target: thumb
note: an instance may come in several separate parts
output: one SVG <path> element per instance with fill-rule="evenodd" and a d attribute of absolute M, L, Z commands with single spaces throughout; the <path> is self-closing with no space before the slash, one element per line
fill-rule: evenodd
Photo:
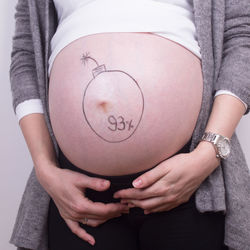
<path fill-rule="evenodd" d="M 110 186 L 110 181 L 108 180 L 103 179 L 94 177 L 90 177 L 86 175 L 82 174 L 81 173 L 81 178 L 79 178 L 78 185 L 85 188 L 89 188 L 98 191 L 103 191 L 109 188 Z"/>

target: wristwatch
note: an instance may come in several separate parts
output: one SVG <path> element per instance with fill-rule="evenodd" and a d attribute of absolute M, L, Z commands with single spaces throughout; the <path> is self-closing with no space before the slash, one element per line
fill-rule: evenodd
<path fill-rule="evenodd" d="M 227 159 L 230 153 L 230 149 L 231 147 L 230 143 L 230 139 L 221 135 L 210 132 L 204 132 L 203 137 L 202 135 L 201 141 L 207 141 L 213 143 L 214 147 L 215 147 L 216 155 L 217 158 Z"/>

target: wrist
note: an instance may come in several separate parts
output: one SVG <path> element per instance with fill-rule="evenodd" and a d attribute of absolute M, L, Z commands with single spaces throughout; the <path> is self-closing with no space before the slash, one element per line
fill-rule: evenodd
<path fill-rule="evenodd" d="M 53 165 L 57 166 L 59 165 L 58 162 L 55 151 L 49 150 L 41 150 L 37 152 L 36 153 L 34 157 L 33 157 L 32 158 L 34 163 L 37 168 L 44 167 L 46 165 Z M 33 155 L 35 154 L 31 155 L 33 156 Z"/>
<path fill-rule="evenodd" d="M 57 163 L 49 161 L 43 161 L 45 162 L 40 162 L 39 164 L 34 166 L 35 168 L 36 175 L 39 182 L 47 192 L 55 181 L 56 176 L 58 176 L 58 171 L 60 171 L 60 169 Z"/>
<path fill-rule="evenodd" d="M 217 158 L 216 155 L 216 151 L 212 143 L 207 141 L 200 141 L 196 148 L 191 152 L 199 159 L 199 161 L 204 163 L 203 165 L 204 169 L 206 166 L 209 173 L 210 173 L 218 167 L 221 163 L 221 162 L 220 158 Z"/>

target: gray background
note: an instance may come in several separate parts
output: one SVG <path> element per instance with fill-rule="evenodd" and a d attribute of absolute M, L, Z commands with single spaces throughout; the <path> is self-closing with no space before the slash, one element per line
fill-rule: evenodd
<path fill-rule="evenodd" d="M 10 87 L 8 71 L 9 71 L 11 45 L 11 41 L 14 31 L 14 10 L 17 0 L 10 0 L 8 1 L 0 1 L 0 74 L 1 78 L 0 91 L 0 113 L 1 117 L 0 142 L 0 163 L 1 161 L 0 175 L 0 249 L 9 250 L 15 249 L 16 248 L 8 243 L 14 223 L 17 211 L 26 182 L 32 167 L 32 161 L 27 148 L 12 108 Z M 250 166 L 250 114 L 241 119 L 240 123 L 237 128 L 237 132 L 249 166 Z"/>

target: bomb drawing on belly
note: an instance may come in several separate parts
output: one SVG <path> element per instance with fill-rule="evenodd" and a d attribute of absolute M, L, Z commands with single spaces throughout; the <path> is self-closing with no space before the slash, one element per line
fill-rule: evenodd
<path fill-rule="evenodd" d="M 97 66 L 93 68 L 92 73 L 93 77 L 87 84 L 83 94 L 82 105 L 83 113 L 87 123 L 94 133 L 106 142 L 112 143 L 116 143 L 124 141 L 130 138 L 136 131 L 141 121 L 144 110 L 144 98 L 140 87 L 135 79 L 127 73 L 121 70 L 106 70 L 105 64 L 99 65 L 98 62 L 93 58 L 88 53 L 82 55 L 81 61 L 85 66 L 91 59 Z"/>

